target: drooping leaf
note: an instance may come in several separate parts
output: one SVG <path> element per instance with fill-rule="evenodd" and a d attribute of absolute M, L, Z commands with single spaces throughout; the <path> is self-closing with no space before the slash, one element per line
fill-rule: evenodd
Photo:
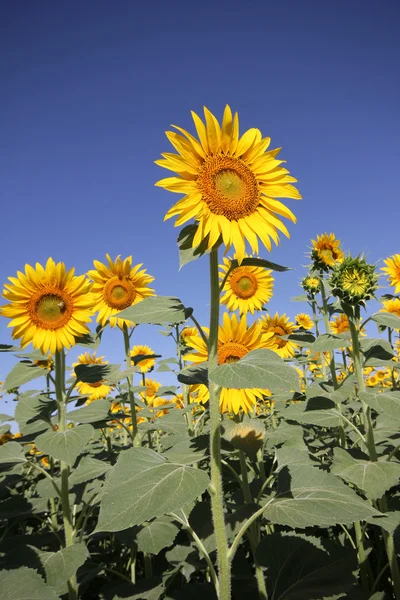
<path fill-rule="evenodd" d="M 59 600 L 59 596 L 53 588 L 47 585 L 40 575 L 33 569 L 25 567 L 21 567 L 17 569 L 8 571 L 4 570 L 0 573 L 0 598 L 3 600 Z"/>
<path fill-rule="evenodd" d="M 265 516 L 273 522 L 295 528 L 304 528 L 312 526 L 330 527 L 336 524 L 348 524 L 358 520 L 363 520 L 381 514 L 335 476 L 322 471 L 315 467 L 303 465 L 294 465 L 282 469 L 278 476 L 278 493 L 265 510 Z"/>
<path fill-rule="evenodd" d="M 381 325 L 395 329 L 400 329 L 400 317 L 394 313 L 378 312 L 371 316 L 371 319 L 380 325 Z"/>
<path fill-rule="evenodd" d="M 8 344 L 0 344 L 0 352 L 14 352 L 18 350 L 19 348 L 16 346 Z"/>
<path fill-rule="evenodd" d="M 380 338 L 360 338 L 360 344 L 361 350 L 364 356 L 365 362 L 365 366 L 375 366 L 386 365 L 388 361 L 390 363 L 395 355 L 391 346 L 388 341 Z"/>
<path fill-rule="evenodd" d="M 393 392 L 380 393 L 372 392 L 361 392 L 360 396 L 366 404 L 378 412 L 386 415 L 391 418 L 395 422 L 400 421 L 400 392 L 397 391 Z"/>
<path fill-rule="evenodd" d="M 193 365 L 189 367 L 183 369 L 179 372 L 177 377 L 179 382 L 187 385 L 191 385 L 200 383 L 208 386 L 208 365 L 206 362 L 197 365 Z"/>
<path fill-rule="evenodd" d="M 23 463 L 27 461 L 23 448 L 18 442 L 10 441 L 0 447 L 0 464 Z"/>
<path fill-rule="evenodd" d="M 368 498 L 375 499 L 382 497 L 384 493 L 400 481 L 400 463 L 393 461 L 377 461 L 361 460 L 353 458 L 349 453 L 340 448 L 335 448 L 334 453 L 334 460 L 331 471 L 346 481 L 353 484 L 363 491 L 364 491 Z"/>
<path fill-rule="evenodd" d="M 329 334 L 321 334 L 312 345 L 312 352 L 323 352 L 333 350 L 338 348 L 347 347 L 351 345 L 350 334 L 341 334 L 337 335 Z"/>
<path fill-rule="evenodd" d="M 315 341 L 314 335 L 308 332 L 300 332 L 300 331 L 288 335 L 282 336 L 281 335 L 282 339 L 286 339 L 296 343 L 300 346 L 305 347 L 311 347 Z"/>
<path fill-rule="evenodd" d="M 143 448 L 133 448 L 121 454 L 108 479 L 108 483 L 101 501 L 97 531 L 119 531 L 135 525 L 140 525 L 145 521 L 178 510 L 201 494 L 208 485 L 208 477 L 206 473 L 198 469 L 169 462 L 160 455 L 149 449 Z M 118 496 L 118 503 L 114 501 Z"/>
<path fill-rule="evenodd" d="M 26 435 L 40 432 L 46 430 L 49 426 L 50 417 L 56 408 L 56 402 L 44 395 L 31 392 L 25 392 L 19 396 L 14 416 L 19 426 L 20 432 Z"/>
<path fill-rule="evenodd" d="M 35 365 L 30 362 L 25 362 L 23 361 L 16 364 L 8 374 L 5 381 L 3 386 L 6 391 L 11 390 L 40 377 L 48 375 L 48 369 L 40 367 Z"/>
<path fill-rule="evenodd" d="M 76 574 L 77 569 L 84 564 L 89 555 L 87 548 L 84 543 L 77 543 L 55 553 L 49 552 L 41 553 L 40 557 L 46 576 L 47 585 L 55 589 L 57 593 L 62 594 L 66 592 L 66 584 L 69 579 Z"/>
<path fill-rule="evenodd" d="M 291 532 L 274 533 L 263 538 L 258 547 L 256 556 L 259 563 L 266 568 L 268 595 L 269 600 L 321 600 L 325 598 L 340 598 L 356 582 L 352 571 L 356 569 L 357 563 L 356 555 L 354 550 L 312 537 L 307 537 Z"/>
<path fill-rule="evenodd" d="M 184 227 L 180 232 L 177 239 L 179 254 L 179 270 L 181 270 L 183 266 L 199 258 L 203 255 L 209 252 L 207 245 L 206 240 L 202 240 L 201 244 L 197 247 L 193 247 L 193 240 L 198 228 L 198 224 L 191 224 Z"/>
<path fill-rule="evenodd" d="M 267 260 L 255 257 L 246 257 L 241 261 L 241 266 L 254 266 L 262 268 L 270 269 L 279 272 L 283 272 L 288 271 L 293 269 L 280 265 Z M 239 265 L 237 259 L 232 259 L 231 264 L 232 268 L 237 268 Z"/>
<path fill-rule="evenodd" d="M 272 392 L 279 391 L 299 390 L 299 379 L 298 374 L 294 368 L 286 364 L 275 352 L 265 349 L 258 349 L 250 352 L 237 362 L 229 364 L 224 364 L 217 367 L 209 374 L 210 380 L 225 388 L 233 388 L 237 389 L 254 388 L 270 389 Z"/>
<path fill-rule="evenodd" d="M 78 465 L 71 474 L 69 479 L 71 486 L 83 483 L 99 477 L 105 474 L 111 469 L 111 465 L 101 460 L 96 459 L 89 456 L 84 456 L 80 461 Z"/>
<path fill-rule="evenodd" d="M 137 544 L 140 551 L 156 555 L 163 549 L 171 545 L 174 541 L 179 531 L 179 529 L 170 517 L 159 517 L 149 524 L 144 526 L 138 533 L 136 537 Z"/>
<path fill-rule="evenodd" d="M 105 420 L 109 418 L 109 414 L 110 402 L 105 399 L 100 399 L 102 400 L 97 400 L 81 408 L 70 411 L 67 415 L 68 420 L 80 423 L 92 423 Z"/>
<path fill-rule="evenodd" d="M 76 377 L 79 381 L 87 383 L 96 383 L 107 378 L 107 376 L 110 371 L 110 365 L 106 364 L 77 364 L 74 369 Z"/>
<path fill-rule="evenodd" d="M 115 315 L 115 317 L 122 318 L 135 322 L 137 324 L 175 324 L 183 322 L 186 320 L 185 308 L 179 299 L 175 297 L 163 296 L 155 296 L 147 298 Z"/>
<path fill-rule="evenodd" d="M 35 439 L 35 443 L 38 449 L 56 459 L 63 461 L 70 466 L 73 466 L 77 458 L 92 436 L 94 431 L 92 426 L 88 424 L 80 425 L 73 428 L 69 428 L 64 432 L 51 430 L 40 435 Z"/>

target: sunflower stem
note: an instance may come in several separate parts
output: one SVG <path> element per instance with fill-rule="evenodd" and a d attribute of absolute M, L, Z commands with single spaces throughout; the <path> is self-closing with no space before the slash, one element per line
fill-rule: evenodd
<path fill-rule="evenodd" d="M 217 553 L 219 588 L 219 600 L 231 600 L 231 566 L 228 556 L 229 551 L 225 525 L 222 480 L 221 447 L 219 392 L 217 384 L 210 380 L 209 385 L 210 403 L 210 444 L 211 466 L 211 483 L 209 487 L 211 499 L 212 514 L 217 548 Z M 210 372 L 218 366 L 218 353 L 219 305 L 220 299 L 218 279 L 218 249 L 213 249 L 210 254 L 210 289 L 211 293 L 210 312 L 210 327 L 208 343 L 208 366 Z"/>
<path fill-rule="evenodd" d="M 348 317 L 352 341 L 354 369 L 357 377 L 358 393 L 365 391 L 365 384 L 361 360 L 359 339 L 355 319 L 351 310 L 347 307 L 346 313 Z M 391 573 L 393 588 L 396 600 L 400 600 L 400 571 L 395 548 L 393 536 L 382 528 L 382 533 Z M 375 445 L 373 428 L 371 420 L 371 408 L 360 398 L 364 415 L 366 434 L 366 443 L 371 462 L 376 462 L 378 458 Z M 383 512 L 387 512 L 387 503 L 385 494 L 378 503 L 379 509 Z"/>
<path fill-rule="evenodd" d="M 66 408 L 65 383 L 65 356 L 63 350 L 59 351 L 57 350 L 55 354 L 55 383 L 58 412 L 58 424 L 60 433 L 65 433 L 67 429 Z M 75 534 L 69 498 L 69 466 L 64 462 L 60 460 L 61 482 L 61 502 L 65 539 L 65 548 L 74 545 L 74 536 Z M 77 596 L 77 584 L 76 577 L 74 576 L 69 579 L 68 584 L 69 600 L 76 600 Z"/>
<path fill-rule="evenodd" d="M 137 424 L 136 407 L 134 395 L 132 388 L 132 376 L 128 373 L 127 377 L 128 391 L 128 395 L 131 413 L 132 429 L 131 437 L 132 441 L 132 445 L 136 445 L 135 443 L 135 439 L 137 435 Z M 127 369 L 131 368 L 132 364 L 130 352 L 130 340 L 128 330 L 126 323 L 124 323 L 123 328 L 124 345 L 125 349 L 126 365 Z"/>

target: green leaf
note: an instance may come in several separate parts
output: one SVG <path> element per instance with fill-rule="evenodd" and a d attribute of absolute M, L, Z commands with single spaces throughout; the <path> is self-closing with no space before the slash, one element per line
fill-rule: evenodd
<path fill-rule="evenodd" d="M 226 364 L 221 365 L 215 368 L 209 375 L 210 380 L 225 388 L 244 389 L 253 388 L 270 389 L 272 392 L 282 390 L 286 391 L 293 390 L 299 390 L 299 377 L 297 371 L 292 367 L 287 365 L 275 352 L 265 349 L 251 351 L 236 363 Z"/>
<path fill-rule="evenodd" d="M 306 294 L 302 294 L 297 296 L 292 296 L 290 299 L 291 302 L 306 302 L 308 301 L 308 297 Z"/>
<path fill-rule="evenodd" d="M 11 421 L 14 421 L 14 417 L 11 416 L 6 414 L 0 414 L 0 423 Z"/>
<path fill-rule="evenodd" d="M 97 531 L 119 531 L 135 525 L 140 525 L 145 521 L 179 509 L 196 498 L 203 493 L 209 482 L 207 474 L 198 469 L 168 462 L 165 458 L 150 449 L 142 448 L 133 448 L 120 455 L 116 464 L 112 470 L 101 503 Z"/>
<path fill-rule="evenodd" d="M 102 460 L 99 460 L 88 456 L 84 456 L 80 461 L 78 465 L 72 473 L 69 479 L 71 486 L 79 484 L 84 483 L 102 476 L 106 473 L 111 469 L 111 465 L 110 465 Z"/>
<path fill-rule="evenodd" d="M 77 364 L 74 369 L 76 377 L 79 381 L 87 383 L 96 383 L 102 380 L 106 379 L 107 375 L 110 371 L 110 365 L 106 364 Z"/>
<path fill-rule="evenodd" d="M 341 334 L 337 335 L 329 334 L 321 334 L 312 345 L 312 352 L 323 352 L 333 350 L 338 348 L 347 347 L 351 346 L 351 342 L 349 334 Z"/>
<path fill-rule="evenodd" d="M 178 386 L 170 385 L 172 386 L 161 386 L 158 390 L 156 394 L 156 397 L 162 397 L 160 396 L 170 395 L 174 396 L 176 395 L 176 391 L 178 388 Z"/>
<path fill-rule="evenodd" d="M 178 373 L 177 378 L 179 382 L 187 385 L 191 385 L 200 383 L 208 386 L 208 363 L 206 362 L 196 365 L 192 365 L 189 367 L 183 369 Z"/>
<path fill-rule="evenodd" d="M 78 543 L 54 553 L 47 552 L 40 555 L 40 559 L 46 574 L 47 585 L 55 589 L 59 594 L 63 594 L 67 592 L 66 585 L 68 580 L 75 575 L 79 567 L 82 566 L 89 556 L 89 553 L 84 543 Z"/>
<path fill-rule="evenodd" d="M 165 458 L 171 462 L 183 465 L 188 465 L 196 463 L 204 459 L 208 452 L 208 436 L 198 436 L 197 438 L 184 440 L 175 444 L 163 454 Z"/>
<path fill-rule="evenodd" d="M 137 534 L 136 539 L 139 551 L 156 555 L 163 549 L 171 545 L 174 541 L 179 531 L 179 529 L 172 520 L 171 518 L 165 517 L 160 517 L 144 527 Z"/>
<path fill-rule="evenodd" d="M 371 316 L 371 319 L 380 325 L 391 328 L 399 330 L 400 328 L 400 318 L 397 314 L 382 312 L 378 312 Z"/>
<path fill-rule="evenodd" d="M 63 461 L 70 466 L 73 466 L 77 458 L 92 436 L 94 431 L 91 425 L 85 424 L 72 428 L 68 428 L 65 432 L 57 431 L 49 431 L 40 435 L 35 439 L 35 443 L 38 449 L 56 459 Z"/>
<path fill-rule="evenodd" d="M 315 341 L 314 335 L 308 332 L 299 332 L 301 331 L 286 335 L 282 336 L 281 335 L 282 339 L 286 339 L 296 343 L 300 346 L 305 347 L 311 347 Z"/>
<path fill-rule="evenodd" d="M 91 334 L 88 333 L 81 336 L 75 338 L 75 342 L 77 345 L 89 348 L 94 351 L 98 349 L 101 340 L 101 336 L 97 335 L 95 336 Z"/>
<path fill-rule="evenodd" d="M 352 572 L 357 566 L 357 560 L 354 550 L 312 537 L 301 536 L 293 532 L 283 532 L 268 535 L 262 540 L 257 549 L 256 554 L 259 564 L 267 568 L 267 583 L 268 599 L 273 600 L 321 600 L 325 598 L 337 598 L 350 589 L 355 582 Z"/>
<path fill-rule="evenodd" d="M 53 588 L 47 585 L 40 575 L 33 569 L 22 567 L 21 568 L 9 571 L 3 570 L 0 574 L 0 598 L 3 600 L 59 600 L 59 596 Z"/>
<path fill-rule="evenodd" d="M 23 448 L 18 442 L 10 441 L 0 447 L 0 464 L 24 463 L 27 462 L 24 452 Z"/>
<path fill-rule="evenodd" d="M 365 361 L 365 366 L 374 366 L 387 365 L 387 361 L 391 361 L 394 356 L 393 350 L 389 342 L 380 338 L 361 338 L 360 343 L 361 351 L 363 352 Z"/>
<path fill-rule="evenodd" d="M 360 396 L 365 403 L 379 413 L 382 413 L 388 416 L 395 422 L 400 421 L 400 392 L 394 392 L 381 393 L 367 392 L 360 392 Z"/>
<path fill-rule="evenodd" d="M 283 266 L 264 259 L 253 257 L 245 257 L 242 261 L 240 266 L 253 266 L 270 269 L 279 272 L 283 272 L 288 271 L 294 269 L 287 267 Z M 231 260 L 231 265 L 232 269 L 236 268 L 240 265 L 236 259 Z"/>
<path fill-rule="evenodd" d="M 356 486 L 361 490 L 365 492 L 366 496 L 372 500 L 381 498 L 385 492 L 398 483 L 400 479 L 400 463 L 392 461 L 380 461 L 374 462 L 367 460 L 361 460 L 353 458 L 349 453 L 340 448 L 334 448 L 334 459 L 331 472 L 343 479 L 343 480 Z"/>
<path fill-rule="evenodd" d="M 41 432 L 49 427 L 48 422 L 52 413 L 56 408 L 56 402 L 46 396 L 32 392 L 25 392 L 19 396 L 14 416 L 19 426 L 19 431 L 25 435 Z"/>
<path fill-rule="evenodd" d="M 20 349 L 16 346 L 8 344 L 0 344 L 0 352 L 14 352 L 18 350 Z"/>
<path fill-rule="evenodd" d="M 299 448 L 298 445 L 294 445 L 286 443 L 276 450 L 276 457 L 278 464 L 278 468 L 280 469 L 287 465 L 300 464 L 311 464 L 311 460 L 306 446 L 301 439 L 302 444 Z"/>
<path fill-rule="evenodd" d="M 20 387 L 22 385 L 40 377 L 48 375 L 48 369 L 36 366 L 29 362 L 18 362 L 12 369 L 7 376 L 3 386 L 4 390 L 9 390 Z"/>
<path fill-rule="evenodd" d="M 288 526 L 294 528 L 304 528 L 312 526 L 329 527 L 338 524 L 350 524 L 358 520 L 364 520 L 381 514 L 335 476 L 322 471 L 315 467 L 299 465 L 284 467 L 278 475 L 278 493 L 268 506 L 264 514 L 271 522 Z"/>
<path fill-rule="evenodd" d="M 175 297 L 163 296 L 155 296 L 147 298 L 115 315 L 114 316 L 132 321 L 137 324 L 177 324 L 186 321 L 185 308 L 179 299 Z"/>
<path fill-rule="evenodd" d="M 198 247 L 193 247 L 193 240 L 198 228 L 198 224 L 191 224 L 184 227 L 180 232 L 177 239 L 179 254 L 179 270 L 181 270 L 183 266 L 199 258 L 204 254 L 209 253 L 207 240 L 205 238 Z"/>
<path fill-rule="evenodd" d="M 107 420 L 109 418 L 109 414 L 110 402 L 105 399 L 100 399 L 102 400 L 97 400 L 81 408 L 70 411 L 67 415 L 67 419 L 74 422 L 85 423 L 93 423 L 99 421 Z"/>
<path fill-rule="evenodd" d="M 301 423 L 315 425 L 323 427 L 338 427 L 340 415 L 336 409 L 333 401 L 325 397 L 312 397 L 306 402 L 298 404 L 292 404 L 282 411 L 282 416 L 286 419 L 292 420 Z"/>

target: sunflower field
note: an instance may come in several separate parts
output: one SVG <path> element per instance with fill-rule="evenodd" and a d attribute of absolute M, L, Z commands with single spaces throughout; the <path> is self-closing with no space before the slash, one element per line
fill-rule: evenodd
<path fill-rule="evenodd" d="M 239 134 L 239 118 L 227 105 L 221 122 L 205 107 L 204 119 L 192 112 L 196 136 L 178 126 L 165 134 L 174 151 L 164 153 L 156 164 L 174 173 L 155 184 L 180 196 L 164 217 L 177 219 L 180 266 L 196 260 L 209 261 L 210 319 L 200 324 L 194 307 L 184 306 L 178 297 L 157 295 L 152 276 L 129 256 L 94 260 L 93 270 L 81 275 L 50 258 L 45 264 L 27 265 L 5 284 L 0 314 L 8 320 L 15 345 L 3 343 L 0 350 L 15 355 L 15 363 L 0 390 L 15 400 L 14 415 L 0 415 L 0 600 L 204 600 L 239 600 L 245 595 L 249 600 L 400 599 L 400 430 L 400 253 L 386 259 L 382 268 L 368 263 L 364 255 L 346 255 L 334 233 L 321 233 L 312 240 L 308 268 L 293 299 L 300 306 L 294 318 L 267 310 L 277 281 L 288 269 L 265 258 L 281 235 L 290 236 L 284 220 L 295 223 L 297 218 L 281 199 L 301 200 L 295 181 L 266 138 L 255 127 Z M 109 364 L 101 334 L 111 327 L 125 355 L 124 364 Z M 172 338 L 176 355 L 167 358 L 156 353 L 158 335 Z M 145 346 L 135 343 L 135 330 L 143 324 L 154 325 L 154 337 Z M 380 281 L 392 286 L 392 294 L 379 295 Z M 75 363 L 67 353 L 74 345 L 82 349 Z M 161 385 L 157 373 L 166 374 L 175 384 Z M 378 312 L 370 311 L 370 300 L 381 303 Z"/>

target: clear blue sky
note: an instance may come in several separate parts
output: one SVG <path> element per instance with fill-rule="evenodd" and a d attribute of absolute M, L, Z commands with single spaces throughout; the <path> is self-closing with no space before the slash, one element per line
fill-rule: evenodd
<path fill-rule="evenodd" d="M 155 276 L 157 294 L 179 296 L 185 304 L 195 306 L 199 320 L 206 321 L 208 313 L 207 258 L 187 266 L 179 273 L 173 221 L 162 223 L 165 212 L 179 196 L 154 187 L 154 182 L 167 174 L 152 162 L 163 152 L 172 151 L 164 133 L 171 123 L 193 130 L 189 110 L 201 111 L 204 104 L 220 118 L 226 102 L 239 112 L 241 130 L 256 126 L 278 146 L 292 174 L 298 178 L 303 201 L 286 201 L 298 217 L 298 225 L 290 224 L 291 240 L 284 239 L 266 258 L 296 268 L 293 272 L 278 275 L 271 310 L 296 314 L 302 306 L 289 304 L 289 297 L 298 293 L 309 242 L 318 233 L 334 231 L 346 250 L 367 252 L 371 263 L 400 251 L 398 181 L 400 125 L 399 116 L 399 3 L 395 0 L 280 1 L 256 0 L 141 2 L 130 1 L 62 2 L 3 2 L 0 11 L 0 68 L 1 72 L 0 115 L 0 197 L 2 209 L 0 282 L 28 263 L 45 262 L 50 255 L 83 273 L 92 267 L 93 258 L 103 260 L 105 253 L 131 255 Z M 135 333 L 136 342 L 148 342 L 165 356 L 173 353 L 164 338 L 144 326 Z M 122 359 L 122 343 L 118 330 L 108 333 L 103 350 L 114 362 Z M 3 354 L 0 358 L 0 380 L 4 378 L 14 359 Z M 10 343 L 6 318 L 0 318 L 0 342 Z"/>

